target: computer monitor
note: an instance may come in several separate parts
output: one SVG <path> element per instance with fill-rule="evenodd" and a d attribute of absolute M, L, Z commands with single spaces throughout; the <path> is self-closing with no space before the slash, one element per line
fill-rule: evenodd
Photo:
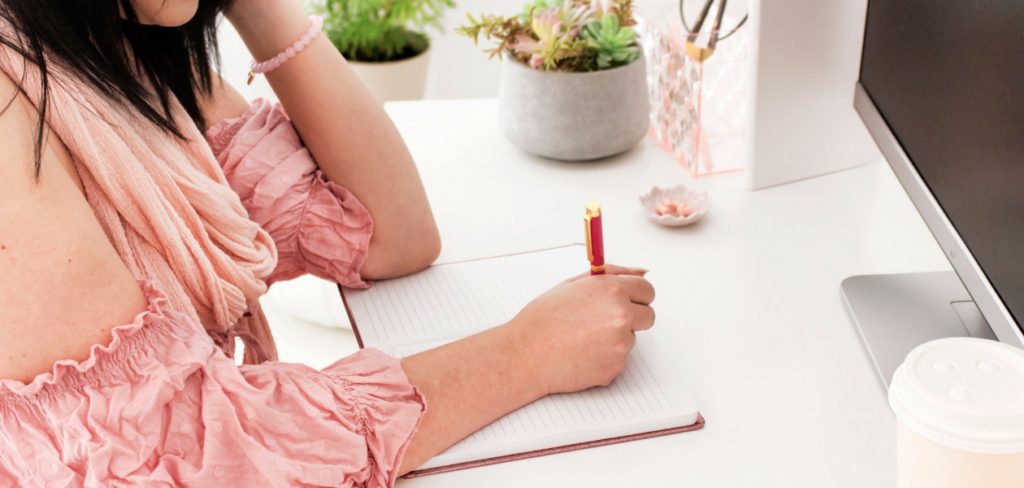
<path fill-rule="evenodd" d="M 955 272 L 850 277 L 842 283 L 842 296 L 886 386 L 909 350 L 929 340 L 956 335 L 990 338 L 1024 348 L 1024 158 L 1024 2 L 989 0 L 938 2 L 931 0 L 869 0 L 859 80 L 855 88 L 855 107 L 888 162 L 951 263 Z"/>

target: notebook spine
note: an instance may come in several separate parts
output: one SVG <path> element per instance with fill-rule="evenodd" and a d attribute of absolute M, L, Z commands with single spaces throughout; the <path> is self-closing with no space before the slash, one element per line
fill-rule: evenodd
<path fill-rule="evenodd" d="M 339 284 L 338 287 L 343 303 L 345 309 L 352 329 L 356 338 L 359 348 L 362 349 L 364 348 L 364 344 L 361 338 L 355 319 L 349 306 L 346 299 L 343 286 Z"/>

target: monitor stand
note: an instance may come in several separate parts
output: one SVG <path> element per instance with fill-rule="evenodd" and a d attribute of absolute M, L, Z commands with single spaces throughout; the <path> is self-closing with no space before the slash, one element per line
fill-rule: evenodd
<path fill-rule="evenodd" d="M 973 337 L 998 340 L 954 271 L 940 272 L 851 276 L 841 283 L 842 296 L 856 328 L 887 389 L 897 368 L 913 348 L 928 341 L 949 337 Z"/>

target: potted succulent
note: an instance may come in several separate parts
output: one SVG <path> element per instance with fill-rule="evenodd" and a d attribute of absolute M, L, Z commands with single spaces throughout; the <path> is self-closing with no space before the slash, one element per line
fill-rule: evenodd
<path fill-rule="evenodd" d="M 612 0 L 607 9 L 597 0 L 564 0 L 560 3 L 539 0 L 525 6 L 522 14 L 509 18 L 484 14 L 478 21 L 469 15 L 470 24 L 459 28 L 457 32 L 477 40 L 481 35 L 499 44 L 485 51 L 504 60 L 499 94 L 499 126 L 506 138 L 525 151 L 550 158 L 570 161 L 595 159 L 613 155 L 631 148 L 643 138 L 650 124 L 645 64 L 635 31 L 631 0 Z"/>
<path fill-rule="evenodd" d="M 379 101 L 421 99 L 424 93 L 429 56 L 430 41 L 425 31 L 428 27 L 442 30 L 440 20 L 444 10 L 455 5 L 453 0 L 325 0 L 320 9 L 324 17 L 324 33 L 338 49 Z"/>

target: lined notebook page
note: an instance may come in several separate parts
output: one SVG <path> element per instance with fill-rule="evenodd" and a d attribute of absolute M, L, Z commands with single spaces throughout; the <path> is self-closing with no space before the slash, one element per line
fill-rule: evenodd
<path fill-rule="evenodd" d="M 697 406 L 675 379 L 673 373 L 649 332 L 638 332 L 636 346 L 628 355 L 626 369 L 607 387 L 595 387 L 580 392 L 550 395 L 510 413 L 474 433 L 423 465 L 422 469 L 572 444 L 689 425 L 697 421 Z M 438 341 L 384 350 L 400 359 L 451 341 Z"/>
<path fill-rule="evenodd" d="M 416 274 L 397 279 L 378 281 L 368 290 L 344 289 L 344 296 L 365 347 L 374 347 L 386 352 L 389 348 L 431 341 L 461 338 L 485 329 L 506 323 L 533 299 L 564 280 L 589 270 L 585 246 L 574 245 L 554 249 L 459 263 L 436 265 Z"/>
<path fill-rule="evenodd" d="M 589 270 L 584 246 L 576 245 L 555 249 L 474 261 L 433 266 L 415 275 L 393 280 L 380 281 L 368 290 L 344 290 L 346 301 L 365 347 L 373 347 L 399 358 L 418 353 L 506 322 L 534 298 L 568 278 Z M 626 369 L 607 387 L 596 387 L 577 393 L 551 395 L 510 413 L 476 432 L 423 465 L 423 469 L 682 426 L 692 425 L 698 419 L 697 406 L 675 378 L 670 366 L 649 332 L 638 332 L 636 346 L 629 354 Z"/>

